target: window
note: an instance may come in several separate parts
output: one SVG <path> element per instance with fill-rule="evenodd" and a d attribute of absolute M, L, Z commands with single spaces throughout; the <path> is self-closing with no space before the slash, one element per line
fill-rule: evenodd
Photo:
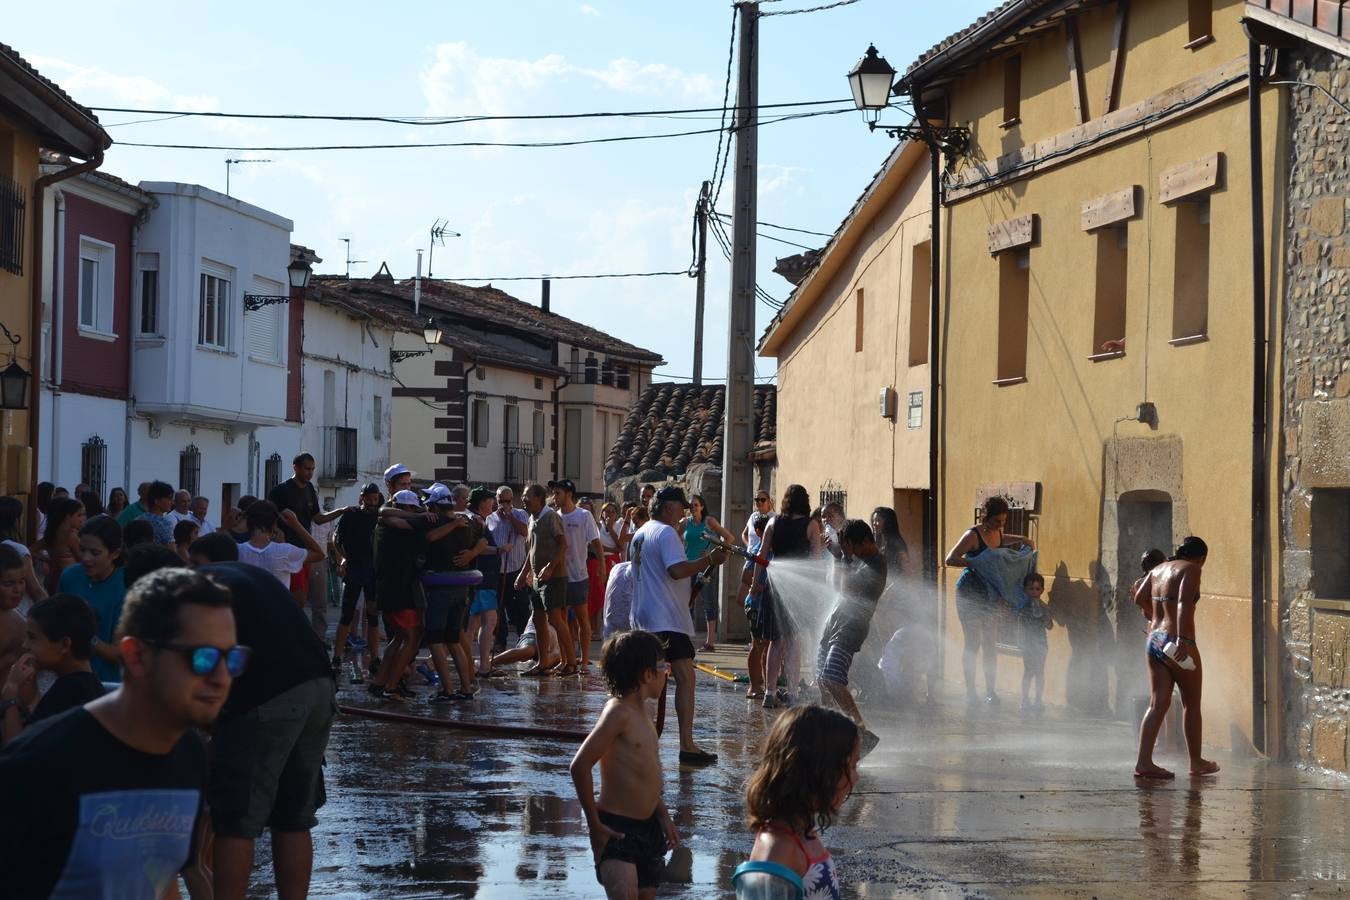
<path fill-rule="evenodd" d="M 474 398 L 471 403 L 472 418 L 471 422 L 473 446 L 486 447 L 489 441 L 489 428 L 490 420 L 488 402 L 485 398 Z"/>
<path fill-rule="evenodd" d="M 337 426 L 336 374 L 333 370 L 323 370 L 322 422 L 325 427 Z"/>
<path fill-rule="evenodd" d="M 146 335 L 159 335 L 159 255 L 155 253 L 142 253 L 137 256 L 139 273 L 139 333 Z"/>
<path fill-rule="evenodd" d="M 222 275 L 204 272 L 200 275 L 199 294 L 198 342 L 200 346 L 223 350 L 229 350 L 229 321 L 231 305 L 231 281 Z"/>
<path fill-rule="evenodd" d="M 864 288 L 858 288 L 855 297 L 855 352 L 861 352 L 863 348 L 865 303 Z"/>
<path fill-rule="evenodd" d="M 926 365 L 929 357 L 929 314 L 931 302 L 931 242 L 923 242 L 912 249 L 909 336 L 909 366 Z"/>
<path fill-rule="evenodd" d="M 1124 225 L 1115 225 L 1102 228 L 1097 231 L 1094 328 L 1090 356 L 1116 356 L 1123 351 L 1126 323 L 1128 255 L 1128 228 Z"/>
<path fill-rule="evenodd" d="M 1213 40 L 1213 30 L 1212 26 L 1213 12 L 1213 0 L 1188 0 L 1189 36 L 1188 46 L 1201 46 Z"/>
<path fill-rule="evenodd" d="M 281 474 L 282 458 L 279 453 L 274 453 L 265 460 L 264 467 L 264 496 L 269 494 L 281 483 Z"/>
<path fill-rule="evenodd" d="M 508 398 L 504 410 L 504 442 L 508 445 L 515 445 L 519 443 L 519 409 L 516 398 Z"/>
<path fill-rule="evenodd" d="M 373 439 L 380 442 L 383 438 L 383 397 L 376 394 L 373 398 Z"/>
<path fill-rule="evenodd" d="M 200 494 L 200 484 L 201 458 L 199 449 L 194 445 L 189 444 L 180 454 L 178 489 L 187 491 L 195 497 Z"/>
<path fill-rule="evenodd" d="M 113 317 L 115 273 L 115 248 L 111 244 L 81 236 L 79 248 L 79 284 L 78 321 L 80 329 L 108 335 L 113 334 Z"/>
<path fill-rule="evenodd" d="M 843 510 L 847 511 L 847 490 L 838 482 L 832 479 L 823 484 L 819 492 L 819 504 L 823 507 L 831 503 L 838 503 Z"/>
<path fill-rule="evenodd" d="M 1005 251 L 998 256 L 1000 270 L 999 291 L 997 364 L 996 383 L 1010 383 L 1026 379 L 1030 259 L 1028 250 L 1024 248 Z"/>
<path fill-rule="evenodd" d="M 1006 58 L 1004 62 L 1004 105 L 1002 126 L 1007 127 L 1014 126 L 1020 122 L 1021 67 L 1021 55 L 1017 54 Z"/>
<path fill-rule="evenodd" d="M 533 414 L 533 445 L 535 449 L 542 450 L 546 445 L 546 418 L 545 413 L 541 410 L 535 410 Z"/>
<path fill-rule="evenodd" d="M 916 391 L 908 393 L 907 414 L 907 427 L 913 429 L 921 428 L 923 423 L 923 391 Z"/>
<path fill-rule="evenodd" d="M 1176 203 L 1176 228 L 1172 341 L 1186 343 L 1205 336 L 1207 332 L 1210 256 L 1210 201 L 1208 195 L 1195 200 L 1184 200 Z"/>
<path fill-rule="evenodd" d="M 246 346 L 249 358 L 267 362 L 278 362 L 282 360 L 287 308 L 286 304 L 273 303 L 245 311 Z M 285 292 L 280 282 L 254 277 L 252 290 L 254 294 L 279 296 Z"/>
<path fill-rule="evenodd" d="M 573 347 L 570 351 L 569 357 L 570 359 L 569 374 L 574 381 L 580 381 L 582 376 L 580 355 L 579 348 Z"/>
<path fill-rule="evenodd" d="M 573 479 L 579 478 L 581 473 L 582 412 L 578 409 L 566 409 L 565 414 L 565 424 L 563 466 L 563 477 Z"/>
<path fill-rule="evenodd" d="M 24 227 L 27 217 L 24 190 L 21 184 L 5 174 L 12 170 L 13 132 L 0 132 L 0 164 L 0 196 L 0 268 L 16 275 L 22 275 L 24 254 Z"/>
<path fill-rule="evenodd" d="M 1311 510 L 1311 589 L 1317 598 L 1350 600 L 1350 557 L 1344 552 L 1350 536 L 1350 489 L 1325 489 L 1312 491 Z"/>
<path fill-rule="evenodd" d="M 81 481 L 89 486 L 92 493 L 96 496 L 102 498 L 105 490 L 106 480 L 107 448 L 102 438 L 96 435 L 81 445 Z"/>

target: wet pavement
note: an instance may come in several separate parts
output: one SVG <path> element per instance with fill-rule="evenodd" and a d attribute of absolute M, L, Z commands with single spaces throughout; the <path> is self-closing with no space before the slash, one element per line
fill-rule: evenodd
<path fill-rule="evenodd" d="M 1103 720 L 1071 721 L 1059 710 L 1026 717 L 1009 696 L 1000 707 L 967 708 L 951 685 L 936 706 L 863 711 L 884 741 L 863 763 L 861 782 L 826 838 L 850 897 L 1282 897 L 1339 893 L 1347 875 L 1350 811 L 1343 779 L 1219 754 L 1224 770 L 1216 779 L 1187 779 L 1182 753 L 1159 753 L 1159 763 L 1181 770 L 1176 782 L 1135 784 L 1132 727 Z M 567 770 L 575 741 L 483 735 L 343 715 L 335 724 L 328 754 L 328 801 L 316 830 L 313 897 L 599 897 L 584 822 Z M 722 756 L 719 765 L 698 769 L 677 764 L 673 702 L 663 745 L 667 802 L 685 843 L 671 858 L 662 897 L 728 897 L 732 872 L 749 850 L 741 792 L 772 715 L 744 699 L 745 686 L 699 674 L 696 737 Z M 341 703 L 457 720 L 588 730 L 606 696 L 599 674 L 580 680 L 506 678 L 487 681 L 477 699 L 452 708 L 430 705 L 428 689 L 406 706 L 369 701 L 363 689 L 341 684 Z M 262 842 L 254 896 L 267 896 L 271 865 Z M 713 660 L 729 669 L 744 658 L 718 652 Z"/>

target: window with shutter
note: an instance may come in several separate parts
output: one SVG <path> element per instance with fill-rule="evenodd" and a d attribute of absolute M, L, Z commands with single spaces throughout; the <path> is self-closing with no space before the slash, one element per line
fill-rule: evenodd
<path fill-rule="evenodd" d="M 280 362 L 286 304 L 269 304 L 246 312 L 247 351 L 250 358 L 271 362 Z M 253 293 L 265 295 L 280 295 L 284 293 L 281 283 L 254 277 Z"/>

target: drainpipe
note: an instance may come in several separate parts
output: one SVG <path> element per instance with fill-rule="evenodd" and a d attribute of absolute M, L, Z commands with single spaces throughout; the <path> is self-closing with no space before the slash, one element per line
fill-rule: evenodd
<path fill-rule="evenodd" d="M 465 425 L 464 464 L 464 471 L 461 480 L 467 482 L 469 478 L 468 456 L 470 448 L 473 444 L 472 437 L 472 402 L 470 388 L 470 375 L 479 368 L 476 358 L 465 370 L 463 374 L 465 381 L 463 403 L 463 412 Z M 490 440 L 490 427 L 488 440 Z"/>
<path fill-rule="evenodd" d="M 54 252 L 55 268 L 53 282 L 54 286 L 51 304 L 51 370 L 48 380 L 51 395 L 50 480 L 56 484 L 60 485 L 59 450 L 61 443 L 60 427 L 61 423 L 60 408 L 64 352 L 65 249 L 66 237 L 66 200 L 63 191 L 58 188 L 53 191 L 54 205 Z M 35 323 L 35 329 L 41 323 Z"/>
<path fill-rule="evenodd" d="M 138 212 L 132 227 L 130 253 L 128 267 L 131 277 L 131 307 L 128 325 L 127 346 L 128 350 L 127 373 L 128 381 L 126 402 L 127 406 L 123 453 L 124 459 L 123 489 L 129 491 L 132 483 L 132 473 L 131 456 L 133 419 L 136 413 L 135 398 L 135 381 L 137 350 L 136 346 L 139 330 L 136 275 L 138 268 L 139 235 L 150 211 L 146 208 Z"/>
<path fill-rule="evenodd" d="M 99 167 L 104 159 L 103 150 L 99 148 L 91 158 L 82 163 L 36 178 L 32 194 L 34 207 L 33 273 L 29 315 L 31 325 L 40 328 L 42 313 L 42 280 L 40 276 L 42 265 L 43 206 L 46 188 L 62 181 Z M 33 388 L 28 417 L 28 446 L 30 450 L 29 497 L 26 511 L 28 535 L 35 535 L 38 512 L 33 502 L 37 492 L 38 477 L 35 459 L 40 446 L 40 396 L 42 353 L 41 339 L 32 339 L 30 334 L 30 364 Z"/>
<path fill-rule="evenodd" d="M 1262 77 L 1261 44 L 1249 38 L 1248 77 L 1252 247 L 1252 307 L 1253 313 L 1252 386 L 1251 535 L 1251 585 L 1252 738 L 1257 752 L 1266 752 L 1265 666 L 1266 636 L 1266 574 L 1268 570 L 1268 528 L 1266 502 L 1269 487 L 1266 456 L 1267 408 L 1266 394 L 1268 341 L 1264 225 L 1264 179 L 1262 155 L 1262 124 L 1260 93 Z"/>
<path fill-rule="evenodd" d="M 940 508 L 938 492 L 940 439 L 940 407 L 939 400 L 940 378 L 940 351 L 939 330 L 941 295 L 941 155 L 934 140 L 928 146 L 930 157 L 930 297 L 929 324 L 930 333 L 929 362 L 929 457 L 928 478 L 929 482 L 927 520 L 929 533 L 926 537 L 927 574 L 937 583 L 940 556 L 940 532 L 938 526 Z"/>

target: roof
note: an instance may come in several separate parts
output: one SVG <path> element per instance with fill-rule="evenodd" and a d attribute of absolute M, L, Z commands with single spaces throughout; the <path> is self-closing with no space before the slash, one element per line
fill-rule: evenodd
<path fill-rule="evenodd" d="M 723 430 L 725 386 L 654 383 L 646 388 L 629 414 L 607 458 L 605 480 L 651 472 L 650 481 L 683 474 L 690 465 L 710 463 L 720 466 L 723 460 Z M 776 440 L 776 386 L 756 385 L 754 391 L 754 449 L 763 449 Z"/>
<path fill-rule="evenodd" d="M 1350 55 L 1350 0 L 1331 0 L 1319 3 L 1292 3 L 1287 0 L 1246 0 L 1245 16 L 1306 41 L 1318 44 L 1343 55 Z"/>
<path fill-rule="evenodd" d="M 112 145 L 112 139 L 101 126 L 91 110 L 77 103 L 56 84 L 44 76 L 9 45 L 0 43 L 0 106 L 10 110 L 27 120 L 41 136 L 43 145 L 52 149 L 68 152 L 85 159 L 91 158 Z"/>
<path fill-rule="evenodd" d="M 879 206 L 889 201 L 900 189 L 909 173 L 927 158 L 926 147 L 921 142 L 911 141 L 895 146 L 854 203 L 824 248 L 818 251 L 818 262 L 798 283 L 781 309 L 776 312 L 766 327 L 759 341 L 758 349 L 761 356 L 774 356 L 785 339 L 791 335 L 793 326 L 803 318 L 824 293 L 834 275 L 865 232 Z"/>
<path fill-rule="evenodd" d="M 950 76 L 957 70 L 984 59 L 988 51 L 996 48 L 1011 36 L 1016 36 L 1034 26 L 1057 24 L 1059 17 L 1073 8 L 1101 4 L 1102 0 L 1007 0 L 965 28 L 950 35 L 919 56 L 906 71 L 897 88 L 897 93 L 910 93 L 912 86 L 926 86 Z"/>
<path fill-rule="evenodd" d="M 360 279 L 349 280 L 338 276 L 313 276 L 305 293 L 305 300 L 339 310 L 359 319 L 372 319 L 400 332 L 421 335 L 428 317 L 428 305 L 423 302 L 421 314 L 414 312 L 410 290 L 405 292 L 398 283 Z M 475 332 L 456 320 L 439 317 L 436 324 L 442 329 L 442 344 L 460 350 L 475 360 L 553 376 L 563 374 L 565 370 L 551 362 L 550 354 L 540 348 L 523 348 L 518 344 L 497 344 L 485 339 L 481 332 Z"/>

